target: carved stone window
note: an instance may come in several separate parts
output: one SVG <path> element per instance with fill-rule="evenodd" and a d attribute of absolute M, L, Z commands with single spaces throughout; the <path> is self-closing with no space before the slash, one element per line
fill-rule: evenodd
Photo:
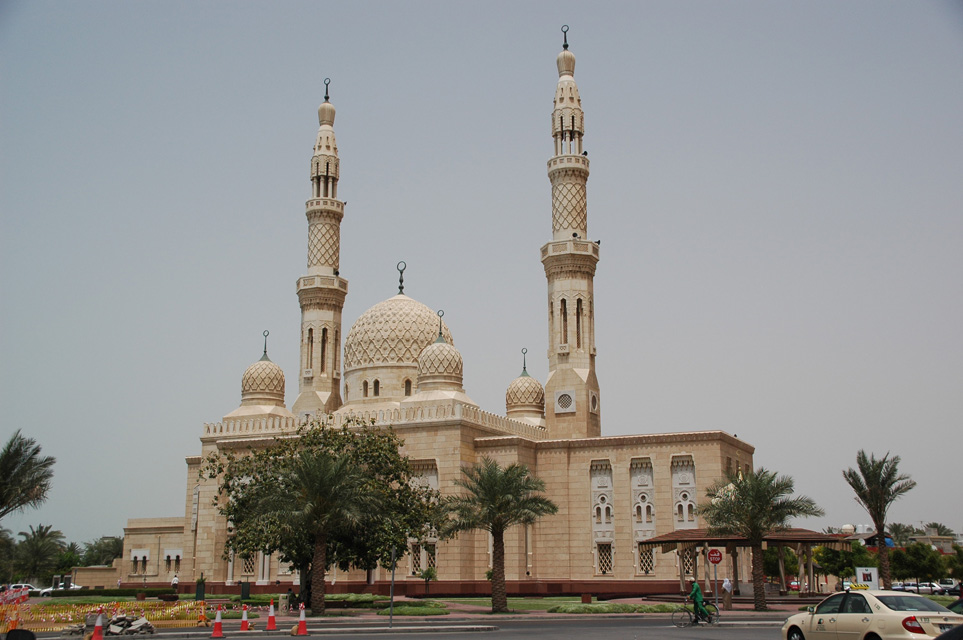
<path fill-rule="evenodd" d="M 608 542 L 599 542 L 597 545 L 597 567 L 598 573 L 605 574 L 612 572 L 613 564 L 613 557 L 612 544 Z"/>
<path fill-rule="evenodd" d="M 640 541 L 637 546 L 638 550 L 638 569 L 640 574 L 648 574 L 654 572 L 655 557 L 653 547 L 648 547 Z"/>

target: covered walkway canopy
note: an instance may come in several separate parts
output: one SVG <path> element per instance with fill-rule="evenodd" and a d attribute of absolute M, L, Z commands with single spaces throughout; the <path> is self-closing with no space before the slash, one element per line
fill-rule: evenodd
<path fill-rule="evenodd" d="M 681 529 L 648 539 L 642 543 L 642 548 L 660 549 L 663 554 L 677 551 L 681 591 L 685 591 L 685 576 L 690 575 L 698 581 L 698 556 L 701 556 L 707 580 L 709 575 L 707 552 L 712 548 L 724 549 L 732 561 L 733 580 L 737 594 L 739 589 L 738 564 L 739 550 L 750 546 L 746 538 L 741 536 L 711 533 L 709 529 Z M 814 546 L 822 546 L 837 550 L 848 550 L 851 542 L 843 536 L 822 533 L 802 528 L 788 528 L 771 533 L 763 538 L 763 548 L 775 545 L 779 550 L 779 560 L 780 576 L 785 590 L 786 584 L 783 549 L 790 546 L 800 560 L 798 577 L 801 593 L 804 578 L 808 576 L 808 585 L 815 585 L 812 550 Z"/>

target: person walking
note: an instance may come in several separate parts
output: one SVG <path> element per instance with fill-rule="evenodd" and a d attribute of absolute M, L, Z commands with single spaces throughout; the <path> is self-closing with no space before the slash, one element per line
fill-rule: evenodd
<path fill-rule="evenodd" d="M 693 624 L 699 624 L 703 620 L 708 622 L 709 618 L 709 614 L 703 603 L 703 596 L 702 591 L 696 579 L 694 577 L 691 581 L 691 590 L 688 597 L 693 601 L 693 606 L 695 614 L 695 619 Z"/>
<path fill-rule="evenodd" d="M 171 587 L 175 589 L 176 590 L 179 583 L 179 580 L 177 574 L 175 574 L 171 582 Z"/>

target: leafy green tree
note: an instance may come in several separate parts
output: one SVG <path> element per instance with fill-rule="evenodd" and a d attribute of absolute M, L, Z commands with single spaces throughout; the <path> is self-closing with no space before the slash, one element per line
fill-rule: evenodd
<path fill-rule="evenodd" d="M 887 530 L 896 547 L 905 547 L 910 544 L 910 537 L 919 534 L 919 530 L 911 525 L 900 523 L 893 523 L 887 526 Z"/>
<path fill-rule="evenodd" d="M 861 449 L 857 455 L 857 469 L 850 468 L 842 472 L 844 477 L 855 493 L 857 502 L 863 506 L 872 520 L 876 531 L 882 533 L 886 531 L 886 515 L 889 507 L 897 499 L 912 489 L 917 484 L 908 475 L 898 473 L 899 456 L 889 457 L 889 453 L 877 460 L 873 454 L 868 455 Z M 892 583 L 890 573 L 888 547 L 881 541 L 878 547 L 880 581 L 885 589 L 890 589 Z"/>
<path fill-rule="evenodd" d="M 218 480 L 217 510 L 233 524 L 225 553 L 247 558 L 257 552 L 278 553 L 281 561 L 293 564 L 301 574 L 300 598 L 311 602 L 313 611 L 323 612 L 323 575 L 332 558 L 342 568 L 373 569 L 379 564 L 390 566 L 392 549 L 406 549 L 409 537 L 422 537 L 439 526 L 441 518 L 437 492 L 417 483 L 409 459 L 399 452 L 403 441 L 389 428 L 374 428 L 370 423 L 351 422 L 338 429 L 316 422 L 298 430 L 296 437 L 279 438 L 267 447 L 237 452 L 212 453 L 207 458 L 201 475 Z M 337 526 L 335 517 L 328 520 L 324 531 L 325 549 L 322 556 L 318 551 L 318 531 L 289 516 L 298 507 L 289 500 L 302 492 L 303 483 L 295 473 L 307 473 L 301 461 L 321 457 L 307 455 L 322 453 L 337 461 L 344 459 L 345 468 L 361 469 L 365 497 L 381 507 L 364 509 L 357 524 L 347 517 Z"/>
<path fill-rule="evenodd" d="M 902 580 L 913 578 L 925 582 L 936 580 L 943 577 L 944 565 L 942 555 L 930 545 L 918 542 L 909 545 L 903 550 L 893 551 L 893 573 Z"/>
<path fill-rule="evenodd" d="M 14 568 L 17 573 L 31 581 L 46 582 L 50 580 L 65 545 L 64 535 L 58 530 L 53 530 L 51 525 L 44 525 L 40 524 L 36 529 L 31 525 L 28 532 L 19 532 L 21 539 L 16 546 L 14 554 Z"/>
<path fill-rule="evenodd" d="M 938 536 L 945 536 L 954 537 L 955 533 L 952 529 L 943 523 L 934 522 L 924 524 L 921 532 L 926 533 L 931 530 L 935 530 Z"/>
<path fill-rule="evenodd" d="M 761 468 L 741 475 L 730 473 L 710 487 L 707 492 L 708 501 L 697 507 L 697 513 L 705 518 L 712 534 L 736 535 L 745 538 L 752 551 L 752 574 L 755 610 L 766 610 L 763 539 L 771 533 L 789 528 L 790 520 L 797 517 L 820 516 L 824 513 L 812 499 L 805 496 L 794 497 L 794 480 L 788 476 L 779 476 L 774 472 Z"/>
<path fill-rule="evenodd" d="M 877 554 L 873 553 L 861 541 L 851 541 L 850 550 L 840 551 L 825 547 L 817 547 L 814 554 L 816 560 L 822 572 L 826 575 L 835 576 L 841 579 L 847 579 L 855 576 L 856 567 L 874 567 L 878 566 Z"/>
<path fill-rule="evenodd" d="M 123 556 L 123 537 L 105 536 L 91 542 L 85 543 L 82 555 L 82 564 L 85 566 L 96 566 L 103 565 L 110 566 L 115 559 Z"/>
<path fill-rule="evenodd" d="M 959 582 L 963 580 L 963 546 L 955 544 L 952 547 L 954 553 L 943 557 L 944 565 L 949 575 Z"/>
<path fill-rule="evenodd" d="M 15 546 L 16 544 L 10 531 L 4 528 L 0 528 L 0 584 L 5 584 L 13 582 L 13 563 Z"/>
<path fill-rule="evenodd" d="M 37 507 L 45 501 L 51 485 L 55 458 L 40 455 L 41 448 L 33 439 L 23 437 L 18 429 L 0 452 L 0 519 L 11 513 L 31 507 Z"/>
<path fill-rule="evenodd" d="M 513 463 L 503 468 L 493 459 L 483 458 L 481 463 L 462 469 L 463 477 L 454 483 L 466 493 L 449 497 L 444 504 L 450 516 L 443 531 L 454 534 L 461 531 L 484 530 L 492 535 L 492 613 L 508 611 L 505 581 L 505 560 L 504 537 L 506 531 L 516 525 L 531 525 L 544 516 L 557 513 L 559 507 L 540 493 L 546 491 L 544 482 L 533 476 L 525 465 Z"/>

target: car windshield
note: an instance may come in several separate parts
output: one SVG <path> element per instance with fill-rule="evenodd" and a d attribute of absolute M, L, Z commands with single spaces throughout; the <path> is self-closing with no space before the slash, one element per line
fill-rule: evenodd
<path fill-rule="evenodd" d="M 880 595 L 875 597 L 884 605 L 888 608 L 894 611 L 928 611 L 945 613 L 950 610 L 926 598 L 906 595 Z"/>

